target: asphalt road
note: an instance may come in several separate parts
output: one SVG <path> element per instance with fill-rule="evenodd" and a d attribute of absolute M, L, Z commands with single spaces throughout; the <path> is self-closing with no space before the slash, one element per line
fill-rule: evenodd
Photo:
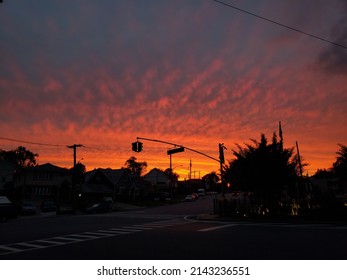
<path fill-rule="evenodd" d="M 207 197 L 198 201 L 149 209 L 93 215 L 54 216 L 21 218 L 0 224 L 0 259 L 48 259 L 53 260 L 58 259 L 109 260 L 135 260 L 158 259 L 164 260 L 177 259 L 187 259 L 202 260 L 217 259 L 246 260 L 259 259 L 270 260 L 274 259 L 287 260 L 310 259 L 314 260 L 323 259 L 333 260 L 338 259 L 347 259 L 347 225 L 321 224 L 260 223 L 241 221 L 196 220 L 191 218 L 198 214 L 208 213 L 212 211 L 211 197 Z"/>

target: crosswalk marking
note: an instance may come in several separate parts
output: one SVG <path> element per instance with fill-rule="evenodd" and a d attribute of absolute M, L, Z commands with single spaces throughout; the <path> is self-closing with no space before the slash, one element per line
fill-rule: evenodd
<path fill-rule="evenodd" d="M 98 232 L 112 234 L 112 235 L 120 233 L 119 231 L 113 230 L 98 230 Z"/>
<path fill-rule="evenodd" d="M 85 232 L 81 235 L 84 235 L 89 236 L 87 235 L 94 237 L 106 237 L 115 235 L 113 234 L 109 234 L 98 232 Z"/>
<path fill-rule="evenodd" d="M 123 228 L 128 229 L 141 230 L 139 231 L 145 230 L 149 230 L 153 229 L 153 227 L 145 226 L 137 225 L 133 225 L 135 226 L 127 227 L 123 227 Z"/>
<path fill-rule="evenodd" d="M 115 235 L 123 234 L 127 234 L 134 233 L 134 232 L 124 230 L 115 228 L 110 229 L 115 233 Z"/>
<path fill-rule="evenodd" d="M 98 230 L 90 232 L 85 232 L 54 237 L 46 238 L 48 239 L 39 239 L 37 240 L 0 245 L 0 255 L 4 255 L 16 253 L 26 251 L 39 249 L 63 245 L 71 243 L 76 243 L 96 239 L 122 235 L 129 234 L 133 234 L 144 231 L 149 230 L 158 229 L 171 226 L 176 226 L 194 222 L 181 219 L 176 219 L 174 220 L 167 220 L 156 222 L 132 225 L 133 226 L 124 226 L 117 228 L 111 228 L 103 230 Z"/>
<path fill-rule="evenodd" d="M 17 243 L 17 244 L 30 247 L 35 248 L 44 248 L 48 246 L 45 246 L 38 245 L 27 243 L 21 242 L 23 243 Z"/>
<path fill-rule="evenodd" d="M 77 241 L 81 239 L 76 238 L 72 238 L 67 236 L 65 237 L 54 237 L 54 239 L 63 240 L 67 241 L 68 243 L 69 241 L 72 242 Z"/>
<path fill-rule="evenodd" d="M 169 227 L 195 223 L 200 223 L 195 220 L 189 220 L 180 218 L 182 219 L 166 220 L 128 226 L 124 226 L 117 228 L 111 228 L 86 232 L 71 234 L 43 239 L 0 245 L 0 255 L 11 254 L 26 251 L 39 249 L 79 242 L 122 235 L 131 234 L 135 234 L 139 232 Z M 235 224 L 229 223 L 221 224 L 218 226 L 206 227 L 201 229 L 197 229 L 198 232 L 207 232 L 230 227 L 245 226 L 267 226 L 272 227 L 274 226 L 288 228 L 292 227 L 295 228 L 311 228 L 328 229 L 347 230 L 347 226 L 323 224 L 306 224 L 268 223 L 254 223 L 240 222 Z"/>
<path fill-rule="evenodd" d="M 77 237 L 77 240 L 84 239 L 89 239 L 96 238 L 96 236 L 92 234 L 84 233 L 80 234 L 77 234 L 69 235 L 68 238 L 72 237 L 72 238 L 76 239 Z"/>
<path fill-rule="evenodd" d="M 21 249 L 17 249 L 9 246 L 1 246 L 0 248 L 6 250 L 10 251 L 11 252 L 21 252 L 22 250 Z"/>
<path fill-rule="evenodd" d="M 200 232 L 204 232 L 216 230 L 228 227 L 238 226 L 240 224 L 228 224 L 226 225 L 218 226 L 206 228 L 201 229 L 197 230 Z"/>
<path fill-rule="evenodd" d="M 53 244 L 58 245 L 65 244 L 63 242 L 59 242 L 47 240 L 38 240 L 33 242 L 45 243 L 49 243 L 48 244 L 49 247 L 49 244 Z"/>
<path fill-rule="evenodd" d="M 120 230 L 128 231 L 133 232 L 140 232 L 144 230 L 142 229 L 138 229 L 131 227 L 124 226 L 126 227 L 122 227 Z"/>

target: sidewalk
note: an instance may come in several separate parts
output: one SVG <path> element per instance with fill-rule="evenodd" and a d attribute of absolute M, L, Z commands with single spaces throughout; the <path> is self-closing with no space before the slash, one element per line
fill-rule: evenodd
<path fill-rule="evenodd" d="M 284 217 L 280 218 L 272 217 L 244 217 L 246 218 L 240 217 L 221 217 L 218 215 L 206 213 L 207 214 L 201 214 L 194 217 L 198 220 L 209 221 L 232 222 L 258 223 L 260 224 L 264 223 L 272 223 L 301 224 L 310 224 L 312 225 L 317 224 L 321 224 L 340 225 L 347 226 L 347 219 L 333 219 L 325 218 L 293 217 Z"/>

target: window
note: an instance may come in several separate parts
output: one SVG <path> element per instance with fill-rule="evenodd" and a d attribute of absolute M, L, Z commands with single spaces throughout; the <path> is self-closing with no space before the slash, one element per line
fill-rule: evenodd
<path fill-rule="evenodd" d="M 42 171 L 37 171 L 39 172 L 35 172 L 34 175 L 33 179 L 36 180 L 44 180 L 46 181 L 51 180 L 52 176 L 52 174 L 48 172 Z"/>

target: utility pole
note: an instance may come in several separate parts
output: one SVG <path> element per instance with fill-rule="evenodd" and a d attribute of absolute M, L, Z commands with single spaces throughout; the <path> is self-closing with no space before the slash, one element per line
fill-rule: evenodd
<path fill-rule="evenodd" d="M 299 167 L 300 177 L 301 180 L 298 182 L 302 181 L 303 176 L 303 172 L 302 167 L 301 159 L 299 151 L 299 146 L 297 140 L 296 142 L 297 154 Z M 297 181 L 296 185 L 297 197 L 298 202 L 299 200 L 299 184 Z"/>
<path fill-rule="evenodd" d="M 224 150 L 228 149 L 224 146 L 224 143 L 219 143 L 219 160 L 220 164 L 221 180 L 221 188 L 223 200 L 225 198 L 225 194 L 224 177 L 223 166 L 225 162 L 224 154 Z"/>
<path fill-rule="evenodd" d="M 302 166 L 301 159 L 300 155 L 299 150 L 298 142 L 296 141 L 297 154 L 299 167 L 300 175 L 301 179 L 303 176 L 303 171 Z"/>
<path fill-rule="evenodd" d="M 76 151 L 78 147 L 83 147 L 83 145 L 81 144 L 73 144 L 75 145 L 67 146 L 67 148 L 72 148 L 74 151 L 74 162 L 73 160 L 74 164 L 73 166 L 75 169 L 76 163 Z"/>
<path fill-rule="evenodd" d="M 191 178 L 192 171 L 192 161 L 190 158 L 189 172 L 189 181 L 192 177 Z"/>
<path fill-rule="evenodd" d="M 67 146 L 67 148 L 69 148 L 73 149 L 73 162 L 72 179 L 72 192 L 71 196 L 72 208 L 73 213 L 75 213 L 76 209 L 76 205 L 75 201 L 76 197 L 75 191 L 76 193 L 76 156 L 77 152 L 76 151 L 78 147 L 83 147 L 83 145 L 81 144 L 74 144 L 70 146 Z"/>

